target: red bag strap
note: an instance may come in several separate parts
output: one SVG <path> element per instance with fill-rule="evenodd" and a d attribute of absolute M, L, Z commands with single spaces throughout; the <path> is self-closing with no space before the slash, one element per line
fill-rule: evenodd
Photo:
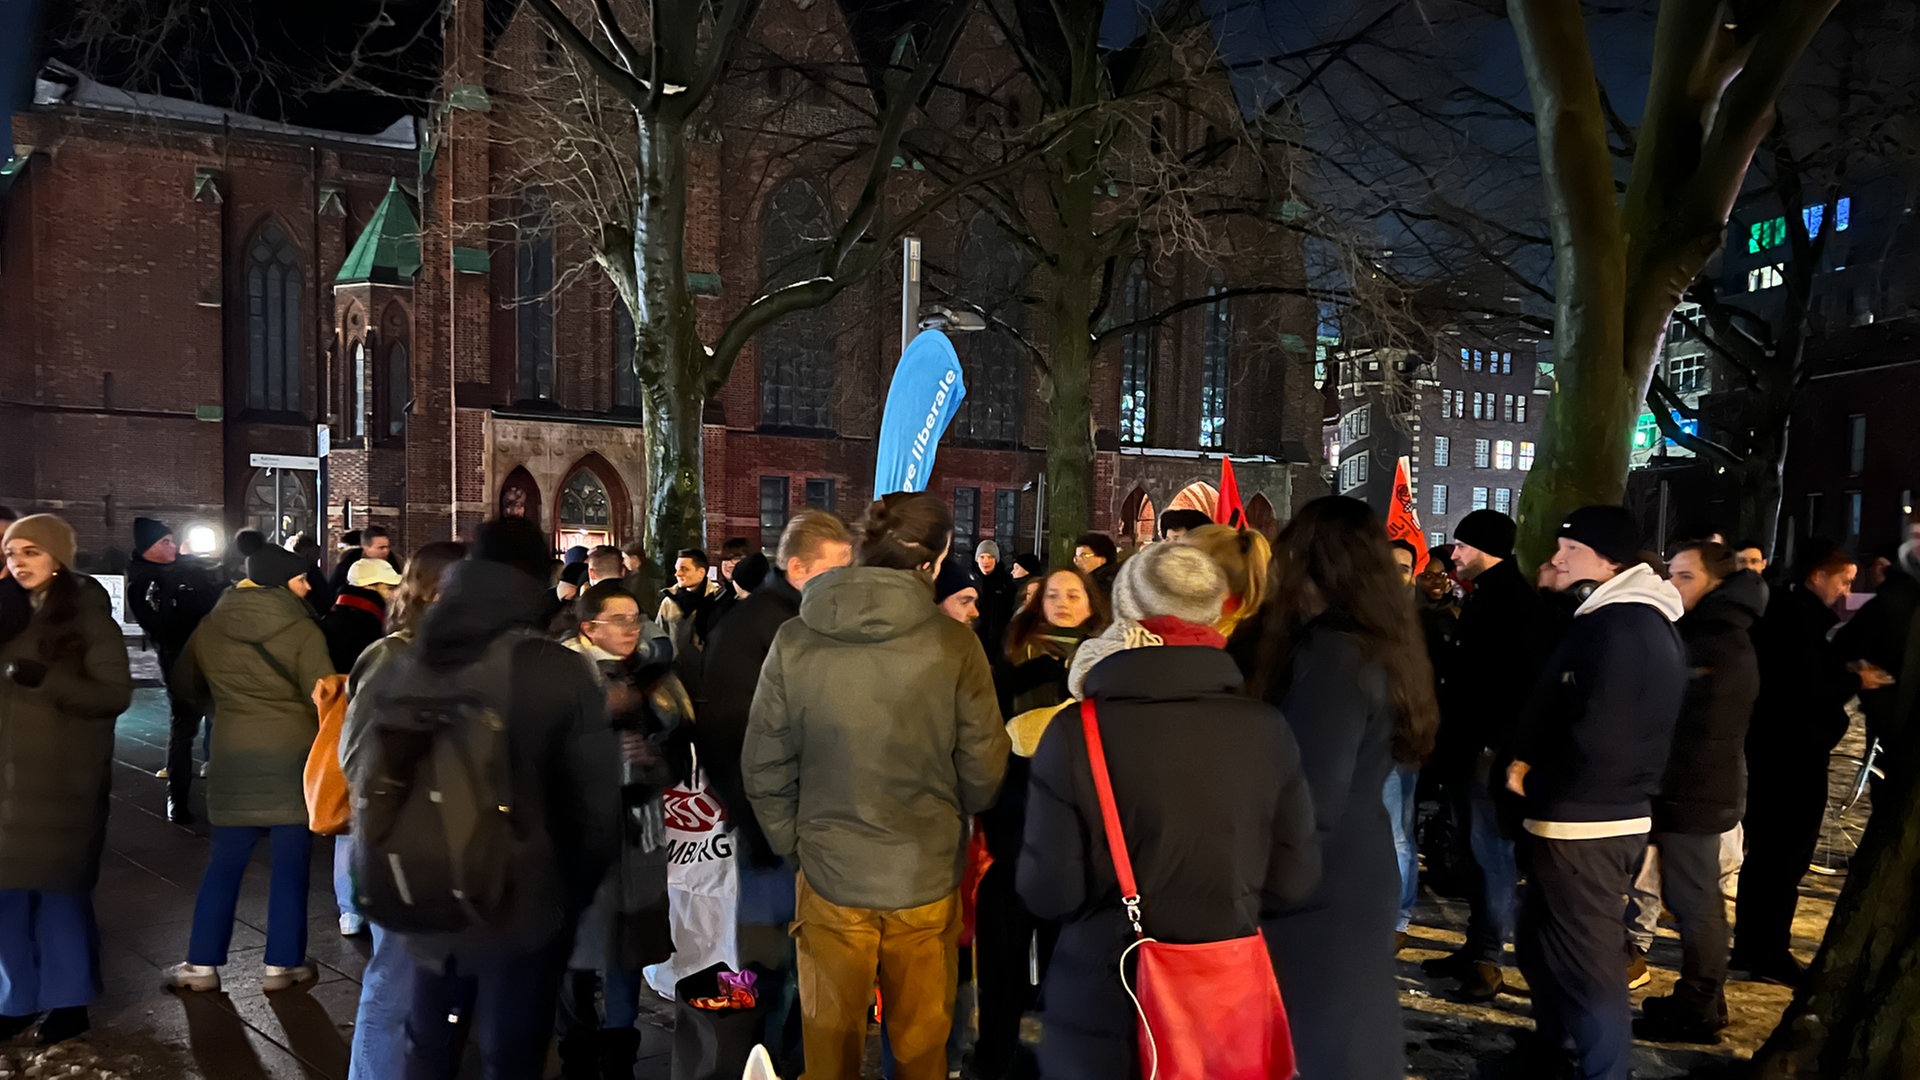
<path fill-rule="evenodd" d="M 1144 937 L 1140 912 L 1140 896 L 1125 843 L 1093 700 L 1084 699 L 1081 708 L 1081 716 L 1092 774 L 1110 852 L 1129 921 L 1137 937 Z"/>

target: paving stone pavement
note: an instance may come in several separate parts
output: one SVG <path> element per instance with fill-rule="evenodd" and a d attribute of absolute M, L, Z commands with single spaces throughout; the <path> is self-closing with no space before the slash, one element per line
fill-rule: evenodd
<path fill-rule="evenodd" d="M 94 1028 L 83 1044 L 48 1055 L 23 1040 L 0 1048 L 0 1076 L 46 1075 L 135 1080 L 261 1080 L 295 1077 L 311 1080 L 344 1079 L 368 938 L 341 939 L 331 889 L 331 843 L 314 844 L 309 903 L 309 950 L 320 979 L 309 988 L 267 996 L 259 988 L 269 884 L 264 843 L 244 877 L 230 962 L 223 972 L 223 993 L 182 995 L 161 988 L 163 969 L 184 958 L 194 899 L 208 857 L 203 792 L 197 783 L 192 802 L 200 822 L 187 828 L 170 824 L 164 818 L 164 782 L 153 775 L 164 760 L 168 716 L 163 691 L 150 687 L 137 690 L 132 708 L 119 719 L 107 847 L 95 900 L 102 941 L 103 994 L 90 1011 Z M 671 1033 L 643 1021 L 644 1038 L 636 1080 L 666 1080 Z M 650 1018 L 662 1021 L 665 1002 L 656 1002 Z"/>

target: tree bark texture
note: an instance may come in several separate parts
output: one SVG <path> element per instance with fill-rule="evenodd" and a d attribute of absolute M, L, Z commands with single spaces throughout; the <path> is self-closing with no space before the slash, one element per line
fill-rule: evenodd
<path fill-rule="evenodd" d="M 1887 779 L 1876 786 L 1873 815 L 1809 974 L 1777 1028 L 1755 1057 L 1753 1075 L 1761 1080 L 1903 1080 L 1920 1075 L 1920 895 L 1920 773 L 1920 740 L 1910 738 L 1887 766 Z"/>

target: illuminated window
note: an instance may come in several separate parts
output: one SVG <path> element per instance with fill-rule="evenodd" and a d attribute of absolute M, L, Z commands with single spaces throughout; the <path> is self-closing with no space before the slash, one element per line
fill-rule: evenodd
<path fill-rule="evenodd" d="M 1432 486 L 1430 497 L 1430 513 L 1437 515 L 1447 514 L 1448 500 L 1448 486 L 1444 484 L 1436 484 Z"/>
<path fill-rule="evenodd" d="M 1515 406 L 1514 419 L 1516 423 L 1525 423 L 1527 419 L 1527 400 L 1525 395 L 1518 395 L 1515 400 Z"/>
<path fill-rule="evenodd" d="M 1535 446 L 1533 442 L 1522 441 L 1518 445 L 1518 468 L 1524 471 L 1530 470 L 1533 466 L 1535 459 Z"/>
<path fill-rule="evenodd" d="M 1786 222 L 1784 217 L 1776 217 L 1769 220 L 1754 223 L 1750 228 L 1749 237 L 1749 254 L 1755 254 L 1781 245 L 1786 242 Z"/>
<path fill-rule="evenodd" d="M 1473 487 L 1472 492 L 1472 509 L 1476 511 L 1488 509 L 1489 489 L 1485 487 Z"/>
<path fill-rule="evenodd" d="M 1747 283 L 1747 292 L 1761 291 L 1779 286 L 1784 283 L 1784 262 L 1754 268 L 1748 272 Z"/>
<path fill-rule="evenodd" d="M 1432 462 L 1435 467 L 1450 467 L 1450 438 L 1445 436 L 1437 436 L 1433 438 Z"/>
<path fill-rule="evenodd" d="M 1502 514 L 1510 514 L 1512 509 L 1512 488 L 1497 488 L 1493 493 L 1493 509 Z"/>
<path fill-rule="evenodd" d="M 1495 444 L 1494 457 L 1494 467 L 1504 470 L 1513 468 L 1514 450 L 1514 445 L 1512 441 L 1506 440 L 1500 440 Z"/>
<path fill-rule="evenodd" d="M 1491 456 L 1489 440 L 1477 439 L 1474 444 L 1474 467 L 1480 469 L 1488 468 Z"/>

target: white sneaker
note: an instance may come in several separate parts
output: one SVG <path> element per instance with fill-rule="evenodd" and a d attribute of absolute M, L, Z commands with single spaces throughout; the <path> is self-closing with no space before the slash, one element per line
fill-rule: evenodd
<path fill-rule="evenodd" d="M 218 967 L 181 963 L 168 968 L 165 973 L 165 986 L 175 989 L 202 992 L 219 991 L 222 985 Z"/>
<path fill-rule="evenodd" d="M 209 763 L 202 763 L 199 767 L 198 774 L 200 778 L 206 778 L 208 774 Z"/>
<path fill-rule="evenodd" d="M 360 915 L 353 913 L 344 913 L 339 918 L 339 926 L 340 934 L 344 937 L 353 937 L 358 936 L 366 932 L 367 926 L 365 919 Z"/>
<path fill-rule="evenodd" d="M 281 967 L 273 965 L 263 965 L 262 986 L 264 991 L 272 992 L 290 989 L 300 984 L 312 981 L 317 978 L 317 971 L 309 962 L 293 967 Z"/>
<path fill-rule="evenodd" d="M 166 767 L 162 767 L 154 774 L 156 778 L 165 779 L 170 778 L 170 770 Z"/>

